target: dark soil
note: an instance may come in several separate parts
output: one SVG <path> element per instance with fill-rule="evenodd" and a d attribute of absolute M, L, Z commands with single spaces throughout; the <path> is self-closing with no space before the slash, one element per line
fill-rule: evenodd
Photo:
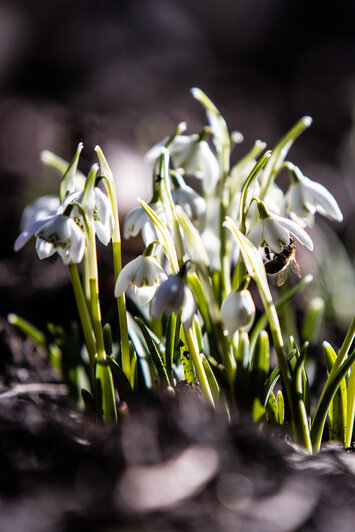
<path fill-rule="evenodd" d="M 116 426 L 103 426 L 72 408 L 66 400 L 65 388 L 47 361 L 45 355 L 28 340 L 24 340 L 2 319 L 0 325 L 0 506 L 1 532 L 33 532 L 96 531 L 210 531 L 275 532 L 298 531 L 354 531 L 355 454 L 334 444 L 312 457 L 291 443 L 286 435 L 274 427 L 268 427 L 262 432 L 240 416 L 235 415 L 230 424 L 220 413 L 213 413 L 187 386 L 174 396 L 150 396 L 130 407 L 130 411 L 122 413 Z"/>

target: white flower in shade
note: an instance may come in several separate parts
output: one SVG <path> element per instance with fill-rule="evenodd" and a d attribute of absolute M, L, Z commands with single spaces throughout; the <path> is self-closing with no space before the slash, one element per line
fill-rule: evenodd
<path fill-rule="evenodd" d="M 29 240 L 33 236 L 37 237 L 36 250 L 40 259 L 46 258 L 58 252 L 65 264 L 81 262 L 85 249 L 85 234 L 75 222 L 74 220 L 65 215 L 59 214 L 54 215 L 34 222 L 19 234 L 15 242 L 14 247 L 15 251 L 21 249 Z"/>
<path fill-rule="evenodd" d="M 287 207 L 288 212 L 291 218 L 303 227 L 309 226 L 313 226 L 315 213 L 317 212 L 333 220 L 340 222 L 344 219 L 339 207 L 335 199 L 329 191 L 324 186 L 319 183 L 314 181 L 303 175 L 298 167 L 293 166 L 291 173 L 292 182 L 286 195 Z"/>
<path fill-rule="evenodd" d="M 255 315 L 255 305 L 250 293 L 247 289 L 239 291 L 235 291 L 228 295 L 224 300 L 221 307 L 221 318 L 228 332 L 229 339 L 231 339 L 237 330 L 249 331 L 254 321 Z"/>
<path fill-rule="evenodd" d="M 206 201 L 195 191 L 190 187 L 184 184 L 184 186 L 177 188 L 172 191 L 172 196 L 175 204 L 180 205 L 187 215 L 191 221 L 194 226 L 200 231 L 204 229 L 206 222 Z"/>
<path fill-rule="evenodd" d="M 267 246 L 275 253 L 280 253 L 286 245 L 288 245 L 290 241 L 290 233 L 303 245 L 309 250 L 313 250 L 313 242 L 307 233 L 295 222 L 291 220 L 272 213 L 268 212 L 263 202 L 259 201 L 258 202 L 259 219 L 251 229 L 246 237 L 257 247 L 262 246 Z"/>
<path fill-rule="evenodd" d="M 209 194 L 214 191 L 218 181 L 220 172 L 218 162 L 206 141 L 201 139 L 199 135 L 196 134 L 192 135 L 177 135 L 167 147 L 175 168 L 182 170 L 202 180 L 202 186 L 204 191 Z M 161 154 L 161 148 L 168 142 L 168 138 L 166 138 L 148 151 L 145 158 L 149 161 L 155 161 Z"/>
<path fill-rule="evenodd" d="M 151 314 L 154 319 L 158 319 L 165 313 L 170 314 L 182 310 L 181 320 L 185 328 L 190 328 L 193 322 L 193 318 L 196 311 L 196 305 L 194 297 L 189 287 L 186 286 L 182 275 L 176 274 L 167 279 L 158 289 L 154 298 L 151 304 Z"/>
<path fill-rule="evenodd" d="M 46 195 L 38 198 L 33 202 L 26 207 L 23 212 L 21 217 L 20 224 L 20 229 L 23 230 L 34 222 L 52 215 L 55 214 L 59 206 L 59 200 L 58 196 L 50 195 Z"/>
<path fill-rule="evenodd" d="M 132 285 L 138 304 L 142 306 L 148 303 L 154 296 L 159 285 L 168 278 L 158 261 L 154 257 L 141 255 L 130 262 L 122 269 L 117 279 L 114 293 L 115 297 L 119 297 Z"/>
<path fill-rule="evenodd" d="M 216 271 L 220 270 L 220 245 L 221 247 L 220 239 L 212 229 L 207 228 L 202 232 L 201 237 L 206 249 L 209 259 L 210 266 L 212 270 Z"/>
<path fill-rule="evenodd" d="M 110 199 L 97 187 L 94 188 L 94 200 L 95 204 L 93 213 L 92 213 L 94 229 L 99 239 L 104 245 L 108 245 L 112 236 L 114 225 L 114 219 Z M 68 195 L 61 204 L 58 210 L 59 213 L 63 213 L 70 204 L 77 203 L 81 203 L 83 196 L 83 191 L 76 191 Z M 81 213 L 78 208 L 74 205 L 70 215 L 80 227 L 84 226 Z"/>
<path fill-rule="evenodd" d="M 142 231 L 142 237 L 145 245 L 159 239 L 153 223 L 143 207 L 139 206 L 130 211 L 125 218 L 123 230 L 123 235 L 125 239 L 127 239 L 132 236 L 137 236 L 140 231 Z M 164 213 L 163 204 L 159 201 L 149 204 L 149 205 L 159 217 L 162 221 L 166 222 L 166 217 Z"/>

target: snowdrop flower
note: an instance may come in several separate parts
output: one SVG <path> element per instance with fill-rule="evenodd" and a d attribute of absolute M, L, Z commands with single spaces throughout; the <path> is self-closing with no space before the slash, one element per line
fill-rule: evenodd
<path fill-rule="evenodd" d="M 21 233 L 17 238 L 14 245 L 14 250 L 17 251 L 23 247 L 29 240 L 33 236 L 37 237 L 36 247 L 37 253 L 40 259 L 46 258 L 58 252 L 65 264 L 81 262 L 85 249 L 85 234 L 72 218 L 62 214 L 57 214 L 35 221 Z"/>
<path fill-rule="evenodd" d="M 206 222 L 206 201 L 195 191 L 190 187 L 185 185 L 181 187 L 175 188 L 172 192 L 172 196 L 175 204 L 180 205 L 187 215 L 191 221 L 194 226 L 200 231 L 204 229 Z"/>
<path fill-rule="evenodd" d="M 264 203 L 256 199 L 258 207 L 259 219 L 251 229 L 247 235 L 249 240 L 256 246 L 266 246 L 275 253 L 280 253 L 289 242 L 291 233 L 303 245 L 309 250 L 313 250 L 313 244 L 311 239 L 305 231 L 295 222 L 291 220 L 272 213 L 267 210 Z"/>
<path fill-rule="evenodd" d="M 236 330 L 249 331 L 254 321 L 255 315 L 255 305 L 250 293 L 249 290 L 244 289 L 240 291 L 235 291 L 228 295 L 224 300 L 221 307 L 221 318 L 227 329 L 229 338 L 231 340 Z"/>
<path fill-rule="evenodd" d="M 279 186 L 273 182 L 269 187 L 265 196 L 263 202 L 268 211 L 272 213 L 277 215 L 281 215 L 284 211 L 284 205 L 285 201 L 283 192 Z M 259 212 L 257 202 L 252 201 L 253 197 L 259 197 L 261 190 L 260 185 L 258 180 L 255 180 L 250 188 L 250 192 L 254 192 L 251 197 L 248 190 L 247 201 L 247 205 L 249 203 L 249 207 L 247 212 L 246 221 L 246 225 L 248 230 L 254 226 L 257 222 L 259 218 Z M 255 186 L 253 188 L 254 182 Z"/>
<path fill-rule="evenodd" d="M 137 236 L 140 231 L 142 231 L 142 237 L 145 244 L 146 245 L 158 239 L 157 233 L 153 223 L 144 209 L 140 205 L 130 211 L 125 218 L 123 230 L 123 235 L 125 239 L 127 239 L 132 236 Z M 153 202 L 149 204 L 152 209 L 165 223 L 166 219 L 162 203 L 158 200 L 157 202 Z"/>
<path fill-rule="evenodd" d="M 212 193 L 215 189 L 219 178 L 219 166 L 216 158 L 206 141 L 200 138 L 202 137 L 194 133 L 194 135 L 176 135 L 171 143 L 167 147 L 174 165 L 176 169 L 184 170 L 186 173 L 191 174 L 202 180 L 203 190 L 208 194 Z M 148 151 L 145 158 L 149 161 L 155 161 L 161 153 L 161 147 L 165 145 L 170 139 L 166 138 Z"/>
<path fill-rule="evenodd" d="M 112 236 L 114 225 L 114 219 L 111 206 L 111 203 L 108 197 L 96 186 L 94 189 L 94 204 L 93 219 L 94 229 L 99 239 L 104 245 L 108 245 Z M 68 195 L 61 204 L 58 212 L 63 213 L 70 204 L 81 203 L 83 196 L 83 191 L 76 191 Z M 70 215 L 80 227 L 84 228 L 82 216 L 76 205 L 75 204 L 70 214 Z"/>
<path fill-rule="evenodd" d="M 335 199 L 329 191 L 324 186 L 319 183 L 314 181 L 303 175 L 298 167 L 292 165 L 291 174 L 292 181 L 286 196 L 287 206 L 288 211 L 291 218 L 303 227 L 309 226 L 313 226 L 315 213 L 317 212 L 333 220 L 340 222 L 344 219 L 339 207 Z"/>
<path fill-rule="evenodd" d="M 194 297 L 189 287 L 186 286 L 183 277 L 181 273 L 172 276 L 168 279 L 159 287 L 151 304 L 151 314 L 154 319 L 158 319 L 165 313 L 169 314 L 182 310 L 181 321 L 187 329 L 191 327 L 193 322 L 193 318 L 196 311 L 196 305 Z"/>
<path fill-rule="evenodd" d="M 201 237 L 206 249 L 209 259 L 210 266 L 213 271 L 219 271 L 221 266 L 220 257 L 220 245 L 221 247 L 220 239 L 212 229 L 207 228 L 202 232 Z"/>
<path fill-rule="evenodd" d="M 158 261 L 154 257 L 141 255 L 130 262 L 122 269 L 117 279 L 114 293 L 115 297 L 119 297 L 131 286 L 133 287 L 134 293 L 137 299 L 138 304 L 142 306 L 148 303 L 154 296 L 159 285 L 168 278 Z"/>
<path fill-rule="evenodd" d="M 59 206 L 59 200 L 58 196 L 52 195 L 46 195 L 38 198 L 26 207 L 23 212 L 21 218 L 20 223 L 20 227 L 21 231 L 23 230 L 37 220 L 39 220 L 55 214 L 55 213 Z"/>

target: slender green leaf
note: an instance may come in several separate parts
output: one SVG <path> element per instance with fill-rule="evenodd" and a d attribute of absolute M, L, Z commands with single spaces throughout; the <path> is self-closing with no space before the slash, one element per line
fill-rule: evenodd
<path fill-rule="evenodd" d="M 105 421 L 116 421 L 117 415 L 115 393 L 111 369 L 108 356 L 104 357 L 100 357 L 97 362 L 96 367 L 96 383 L 99 390 L 98 399 L 99 397 L 98 408 L 98 416 Z"/>
<path fill-rule="evenodd" d="M 153 361 L 157 371 L 161 383 L 165 383 L 166 386 L 170 386 L 170 383 L 168 375 L 161 356 L 154 341 L 151 336 L 150 332 L 144 323 L 140 318 L 136 317 L 135 320 L 140 327 L 144 336 L 148 349 Z"/>
<path fill-rule="evenodd" d="M 345 445 L 348 430 L 347 423 L 347 389 L 345 377 L 344 376 L 329 406 L 328 419 L 328 425 L 329 439 L 339 441 Z M 336 354 L 330 344 L 327 343 L 323 345 L 323 352 L 327 369 L 329 375 L 336 359 Z"/>
<path fill-rule="evenodd" d="M 208 361 L 205 355 L 203 353 L 202 355 L 202 361 L 203 365 L 207 378 L 213 398 L 214 401 L 216 406 L 218 405 L 220 397 L 220 388 L 218 382 Z"/>

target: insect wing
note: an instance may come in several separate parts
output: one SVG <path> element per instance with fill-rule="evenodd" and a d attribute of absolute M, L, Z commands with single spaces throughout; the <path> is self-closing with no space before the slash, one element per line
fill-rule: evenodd
<path fill-rule="evenodd" d="M 302 274 L 300 266 L 297 260 L 295 258 L 291 263 L 291 267 L 293 272 L 300 278 L 302 277 Z"/>
<path fill-rule="evenodd" d="M 287 267 L 280 271 L 277 277 L 277 286 L 279 287 L 283 285 L 287 278 L 288 274 L 288 272 L 289 268 Z"/>

